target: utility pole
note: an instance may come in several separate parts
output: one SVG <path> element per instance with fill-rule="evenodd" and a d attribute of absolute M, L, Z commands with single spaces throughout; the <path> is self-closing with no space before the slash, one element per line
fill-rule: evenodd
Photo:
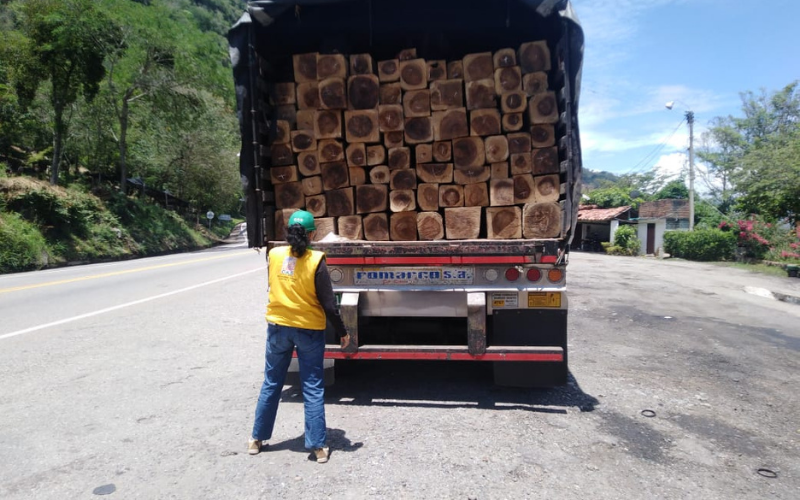
<path fill-rule="evenodd" d="M 693 135 L 694 113 L 691 111 L 686 111 L 685 114 L 686 119 L 689 126 L 689 230 L 693 232 L 694 226 L 694 160 Z"/>

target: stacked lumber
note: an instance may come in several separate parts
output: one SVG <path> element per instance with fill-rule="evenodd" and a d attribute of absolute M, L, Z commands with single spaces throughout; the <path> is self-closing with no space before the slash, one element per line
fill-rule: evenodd
<path fill-rule="evenodd" d="M 376 60 L 369 54 L 298 54 L 293 56 L 294 81 L 267 84 L 270 108 L 268 145 L 262 148 L 269 173 L 263 176 L 274 192 L 274 220 L 275 238 L 279 238 L 288 216 L 297 209 L 308 209 L 317 220 L 319 240 L 331 231 L 347 238 L 386 241 L 487 238 L 492 239 L 550 238 L 561 236 L 563 209 L 559 202 L 563 191 L 556 127 L 560 115 L 556 93 L 549 88 L 551 61 L 550 49 L 545 41 L 533 41 L 517 47 L 464 55 L 459 61 L 427 60 L 417 56 L 416 49 L 405 49 L 392 59 Z"/>

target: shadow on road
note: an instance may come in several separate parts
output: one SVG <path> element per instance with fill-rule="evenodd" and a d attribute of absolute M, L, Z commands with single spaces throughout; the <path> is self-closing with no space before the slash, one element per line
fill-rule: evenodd
<path fill-rule="evenodd" d="M 506 410 L 522 410 L 534 412 L 565 414 L 568 408 L 576 408 L 583 412 L 593 411 L 599 400 L 581 390 L 577 381 L 570 372 L 566 386 L 549 389 L 523 389 L 494 386 L 491 363 L 424 361 L 356 361 L 342 365 L 337 362 L 336 384 L 326 389 L 326 405 L 380 406 L 391 407 L 468 408 Z M 283 402 L 302 402 L 299 387 L 287 387 L 282 398 Z"/>
<path fill-rule="evenodd" d="M 327 431 L 327 445 L 331 448 L 332 453 L 343 452 L 349 453 L 354 452 L 363 447 L 363 442 L 358 442 L 354 443 L 346 437 L 346 431 L 339 429 L 329 429 Z M 269 451 L 277 451 L 286 450 L 298 453 L 307 453 L 310 451 L 305 448 L 305 443 L 304 434 L 292 439 L 269 444 Z"/>

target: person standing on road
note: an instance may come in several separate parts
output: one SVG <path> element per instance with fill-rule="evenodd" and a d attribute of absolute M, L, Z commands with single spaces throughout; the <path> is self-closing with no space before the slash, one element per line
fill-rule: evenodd
<path fill-rule="evenodd" d="M 257 455 L 272 436 L 280 395 L 293 352 L 296 347 L 304 400 L 305 432 L 305 447 L 313 451 L 318 463 L 328 462 L 329 449 L 326 443 L 326 426 L 324 404 L 323 358 L 325 346 L 326 318 L 330 319 L 344 349 L 349 343 L 350 337 L 336 307 L 334 295 L 323 252 L 310 249 L 310 244 L 316 229 L 312 214 L 306 211 L 297 211 L 291 216 L 286 230 L 288 246 L 273 248 L 268 255 L 268 276 L 269 288 L 266 318 L 268 323 L 267 333 L 265 377 L 259 396 L 255 414 L 255 421 L 248 449 L 248 454 Z"/>

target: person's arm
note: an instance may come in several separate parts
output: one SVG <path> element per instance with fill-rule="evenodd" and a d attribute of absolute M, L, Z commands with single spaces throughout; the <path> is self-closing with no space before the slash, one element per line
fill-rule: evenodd
<path fill-rule="evenodd" d="M 315 284 L 317 297 L 325 312 L 327 317 L 331 322 L 339 339 L 347 336 L 348 332 L 336 307 L 335 298 L 325 259 L 323 259 L 318 266 L 315 276 Z"/>

